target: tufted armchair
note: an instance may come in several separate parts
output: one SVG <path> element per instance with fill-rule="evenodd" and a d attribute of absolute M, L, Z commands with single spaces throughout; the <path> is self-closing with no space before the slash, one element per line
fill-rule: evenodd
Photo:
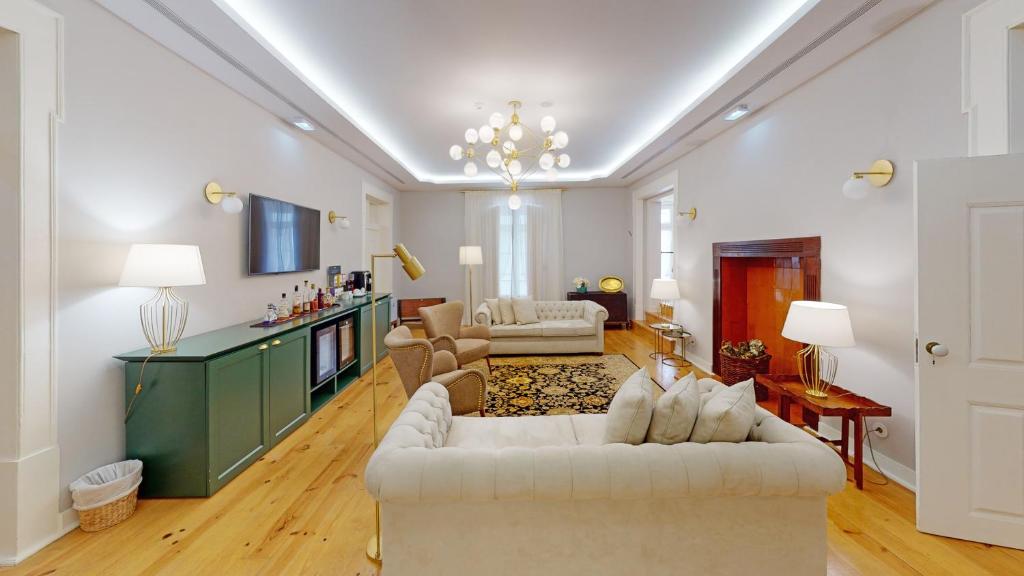
<path fill-rule="evenodd" d="M 454 355 L 446 350 L 436 350 L 428 339 L 415 339 L 407 326 L 399 326 L 391 331 L 385 336 L 384 343 L 388 348 L 394 364 L 409 398 L 424 384 L 431 381 L 439 383 L 449 391 L 453 414 L 466 414 L 478 411 L 481 416 L 485 415 L 486 392 L 486 376 L 479 369 L 460 369 Z"/>
<path fill-rule="evenodd" d="M 428 338 L 437 350 L 448 350 L 455 356 L 460 367 L 471 362 L 481 359 L 486 359 L 490 368 L 489 360 L 491 335 L 488 326 L 461 326 L 464 306 L 459 300 L 433 306 L 420 308 L 419 312 Z"/>

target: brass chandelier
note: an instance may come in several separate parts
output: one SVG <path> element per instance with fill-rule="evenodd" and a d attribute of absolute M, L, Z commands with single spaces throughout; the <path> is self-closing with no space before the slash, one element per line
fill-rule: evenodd
<path fill-rule="evenodd" d="M 475 177 L 479 172 L 476 160 L 478 152 L 474 146 L 484 149 L 490 148 L 484 156 L 484 163 L 510 187 L 509 207 L 516 211 L 521 205 L 521 200 L 517 194 L 521 182 L 540 170 L 544 172 L 547 179 L 552 182 L 558 178 L 558 168 L 568 168 L 571 160 L 568 154 L 560 151 L 567 146 L 569 138 L 565 131 L 555 131 L 557 121 L 550 115 L 541 118 L 539 134 L 522 123 L 519 113 L 522 102 L 512 99 L 508 104 L 513 110 L 507 122 L 501 111 L 491 114 L 487 123 L 478 129 L 468 128 L 464 135 L 466 149 L 457 144 L 448 149 L 450 157 L 457 161 L 466 160 L 463 173 L 469 178 Z"/>

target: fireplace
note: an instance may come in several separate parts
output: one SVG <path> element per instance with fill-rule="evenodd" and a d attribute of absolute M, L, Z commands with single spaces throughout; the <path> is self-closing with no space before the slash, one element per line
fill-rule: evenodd
<path fill-rule="evenodd" d="M 720 373 L 719 349 L 724 340 L 735 342 L 757 338 L 763 340 L 772 357 L 770 370 L 774 373 L 797 374 L 795 353 L 803 346 L 780 336 L 790 302 L 797 300 L 820 300 L 820 237 L 784 239 L 713 243 L 714 289 L 713 334 L 713 371 Z"/>

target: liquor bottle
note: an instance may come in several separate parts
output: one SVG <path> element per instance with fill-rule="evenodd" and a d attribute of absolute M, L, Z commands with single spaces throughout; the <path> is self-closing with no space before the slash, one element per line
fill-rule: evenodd
<path fill-rule="evenodd" d="M 325 293 L 321 287 L 317 292 L 317 296 L 318 306 L 322 309 L 328 307 L 326 306 Z"/>
<path fill-rule="evenodd" d="M 295 316 L 301 315 L 303 310 L 302 303 L 302 298 L 299 289 L 298 285 L 295 285 L 294 290 L 292 313 Z"/>
<path fill-rule="evenodd" d="M 315 284 L 310 284 L 310 307 L 312 312 L 316 312 L 319 311 L 319 304 L 318 300 L 315 295 L 316 293 L 316 288 Z"/>
<path fill-rule="evenodd" d="M 291 316 L 292 310 L 292 306 L 289 302 L 286 293 L 282 293 L 280 302 L 277 307 L 277 318 L 281 320 L 286 319 Z"/>
<path fill-rule="evenodd" d="M 268 303 L 267 308 L 265 314 L 263 318 L 263 323 L 267 325 L 274 324 L 277 319 L 277 310 L 276 306 L 272 303 Z"/>
<path fill-rule="evenodd" d="M 310 307 L 309 294 L 309 285 L 308 280 L 304 282 L 304 287 L 301 295 L 302 299 L 302 313 L 310 313 L 311 309 Z"/>

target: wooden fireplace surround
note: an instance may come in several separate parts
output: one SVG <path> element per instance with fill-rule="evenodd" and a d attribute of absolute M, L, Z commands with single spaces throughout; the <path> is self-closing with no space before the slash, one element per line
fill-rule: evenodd
<path fill-rule="evenodd" d="M 713 244 L 713 274 L 714 290 L 713 313 L 713 371 L 720 374 L 720 364 L 718 352 L 722 343 L 722 258 L 798 258 L 800 267 L 803 272 L 803 299 L 808 300 L 820 300 L 820 277 L 821 269 L 820 246 L 820 236 L 811 237 L 731 242 L 719 242 Z"/>

